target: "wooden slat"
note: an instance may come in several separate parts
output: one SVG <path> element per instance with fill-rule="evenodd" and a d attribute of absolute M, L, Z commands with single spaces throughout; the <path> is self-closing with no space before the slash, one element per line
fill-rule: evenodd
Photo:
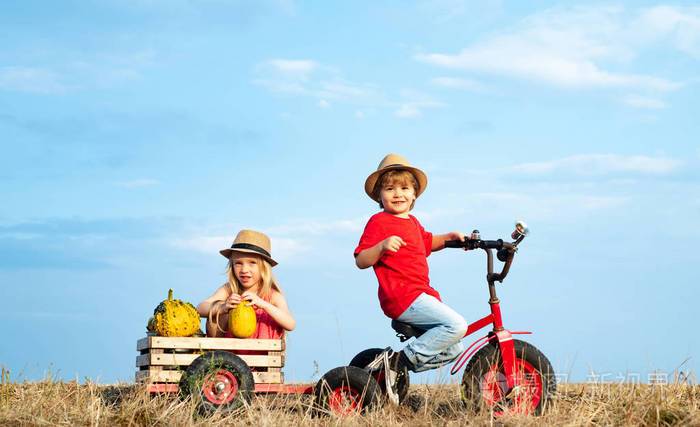
<path fill-rule="evenodd" d="M 150 348 L 149 342 L 150 344 L 149 338 L 151 337 L 145 337 L 138 340 L 137 341 L 137 351 L 142 351 L 146 349 Z"/>
<path fill-rule="evenodd" d="M 151 366 L 188 366 L 201 355 L 198 353 L 185 354 L 169 353 L 163 353 L 161 354 L 145 354 L 137 356 L 136 361 L 136 367 Z M 283 357 L 280 354 L 276 355 L 237 355 L 242 359 L 251 367 L 271 367 L 277 369 L 283 366 Z"/>
<path fill-rule="evenodd" d="M 135 378 L 136 382 L 159 383 L 176 383 L 180 380 L 182 373 L 181 371 L 171 371 L 165 370 L 159 371 L 146 370 L 142 371 L 137 371 Z M 254 380 L 256 384 L 261 383 L 283 383 L 283 374 L 280 372 L 253 372 Z"/>
<path fill-rule="evenodd" d="M 284 342 L 280 339 L 248 339 L 226 338 L 190 337 L 163 337 L 153 336 L 144 338 L 137 340 L 137 350 L 140 351 L 148 348 L 175 349 L 219 350 L 251 350 L 284 351 Z"/>

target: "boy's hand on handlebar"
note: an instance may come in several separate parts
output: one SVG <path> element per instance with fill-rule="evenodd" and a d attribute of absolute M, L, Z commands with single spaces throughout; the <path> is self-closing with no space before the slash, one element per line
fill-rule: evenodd
<path fill-rule="evenodd" d="M 466 241 L 466 237 L 464 233 L 458 231 L 455 231 L 447 233 L 447 239 L 445 240 L 458 240 L 462 242 Z M 465 247 L 464 250 L 469 250 L 468 247 Z"/>
<path fill-rule="evenodd" d="M 398 236 L 394 235 L 389 237 L 382 241 L 381 248 L 382 252 L 388 251 L 392 252 L 396 252 L 402 247 L 407 244 Z"/>

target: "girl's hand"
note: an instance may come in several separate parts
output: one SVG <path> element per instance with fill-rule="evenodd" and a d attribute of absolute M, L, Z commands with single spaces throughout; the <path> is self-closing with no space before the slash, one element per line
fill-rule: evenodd
<path fill-rule="evenodd" d="M 229 311 L 235 308 L 242 300 L 242 296 L 238 294 L 232 293 L 225 301 L 223 305 L 224 308 L 225 306 L 225 311 Z"/>
<path fill-rule="evenodd" d="M 266 304 L 268 304 L 268 303 L 258 296 L 257 293 L 250 291 L 245 291 L 241 296 L 242 300 L 244 300 L 248 301 L 252 304 L 254 308 L 260 307 L 261 308 L 265 308 Z"/>
<path fill-rule="evenodd" d="M 402 247 L 406 245 L 406 244 L 399 236 L 393 235 L 382 241 L 381 246 L 382 252 L 388 251 L 392 252 L 396 252 Z"/>

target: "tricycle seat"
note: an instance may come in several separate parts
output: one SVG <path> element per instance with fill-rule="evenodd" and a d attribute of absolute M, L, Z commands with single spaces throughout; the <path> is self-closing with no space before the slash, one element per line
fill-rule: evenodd
<path fill-rule="evenodd" d="M 413 337 L 419 337 L 427 331 L 425 330 L 397 320 L 391 320 L 391 327 L 397 332 L 397 336 L 402 342 L 407 340 Z"/>

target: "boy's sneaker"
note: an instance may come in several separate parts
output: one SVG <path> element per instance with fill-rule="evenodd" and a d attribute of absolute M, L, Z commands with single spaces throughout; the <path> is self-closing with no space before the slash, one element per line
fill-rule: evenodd
<path fill-rule="evenodd" d="M 403 368 L 411 365 L 403 351 L 396 352 L 391 349 L 391 347 L 387 347 L 382 353 L 378 354 L 374 361 L 367 365 L 366 369 L 372 372 L 383 370 L 384 374 L 385 388 L 388 399 L 393 405 L 399 405 L 398 383 L 400 378 L 404 375 Z"/>
<path fill-rule="evenodd" d="M 396 387 L 399 374 L 398 365 L 399 353 L 398 353 L 391 350 L 383 352 L 385 388 L 388 400 L 392 405 L 398 406 L 399 402 L 399 396 Z"/>

